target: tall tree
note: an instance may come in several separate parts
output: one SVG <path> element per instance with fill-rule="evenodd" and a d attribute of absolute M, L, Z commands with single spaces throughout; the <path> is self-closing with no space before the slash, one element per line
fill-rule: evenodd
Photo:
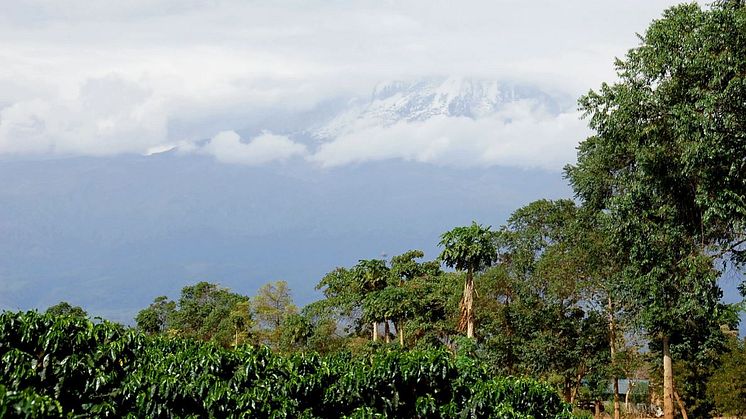
<path fill-rule="evenodd" d="M 667 9 L 661 19 L 654 21 L 641 39 L 641 44 L 616 63 L 619 81 L 611 85 L 605 84 L 581 98 L 580 103 L 596 133 L 579 145 L 577 165 L 567 167 L 566 172 L 577 194 L 589 205 L 609 213 L 612 218 L 610 233 L 616 250 L 625 263 L 625 287 L 629 293 L 627 300 L 648 334 L 662 353 L 664 416 L 669 419 L 674 415 L 673 363 L 671 346 L 680 343 L 685 335 L 714 336 L 719 333 L 718 322 L 726 308 L 722 306 L 716 263 L 746 263 L 746 99 L 746 10 L 740 1 L 719 2 L 706 11 L 696 4 L 686 4 Z"/>
<path fill-rule="evenodd" d="M 608 268 L 603 271 L 598 266 L 613 266 L 610 261 L 601 259 L 604 242 L 597 240 L 594 228 L 585 215 L 571 200 L 538 200 L 516 210 L 497 234 L 500 258 L 498 268 L 488 272 L 500 289 L 506 290 L 505 304 L 497 309 L 503 311 L 504 334 L 513 340 L 503 348 L 517 353 L 507 353 L 507 361 L 517 362 L 522 374 L 555 375 L 567 401 L 573 402 L 584 379 L 591 375 L 597 382 L 608 377 L 608 365 L 614 349 L 612 331 L 608 325 L 607 292 L 602 288 L 605 283 L 602 279 Z"/>
<path fill-rule="evenodd" d="M 390 279 L 390 269 L 386 264 L 385 260 L 375 259 L 368 259 L 366 260 L 360 260 L 356 266 L 351 269 L 351 277 L 359 296 L 363 302 L 363 315 L 368 319 L 372 326 L 372 340 L 377 342 L 378 336 L 378 322 L 386 320 L 381 306 L 375 303 L 374 293 L 378 292 L 386 288 Z M 388 340 L 388 333 L 385 338 Z"/>
<path fill-rule="evenodd" d="M 176 311 L 176 303 L 170 300 L 165 296 L 159 296 L 154 299 L 150 306 L 140 311 L 135 318 L 137 328 L 149 334 L 154 334 L 166 331 L 174 319 L 174 314 Z"/>
<path fill-rule="evenodd" d="M 721 364 L 717 370 L 710 379 L 707 385 L 707 391 L 714 400 L 718 413 L 722 416 L 746 417 L 746 340 L 740 339 L 735 335 L 728 338 L 728 351 L 722 355 Z"/>
<path fill-rule="evenodd" d="M 342 347 L 344 340 L 338 333 L 337 323 L 331 314 L 328 305 L 322 300 L 310 304 L 304 307 L 299 314 L 292 314 L 287 316 L 281 328 L 280 345 L 280 350 L 285 352 L 310 351 L 322 354 L 326 354 L 338 350 Z"/>
<path fill-rule="evenodd" d="M 178 335 L 204 340 L 211 340 L 219 343 L 224 346 L 228 347 L 235 344 L 236 328 L 235 317 L 231 314 L 239 303 L 244 303 L 248 301 L 248 297 L 232 292 L 228 289 L 217 284 L 202 281 L 194 285 L 183 288 L 174 313 L 169 323 L 169 327 Z"/>
<path fill-rule="evenodd" d="M 338 267 L 324 276 L 315 287 L 316 290 L 321 290 L 325 298 L 318 303 L 328 312 L 334 316 L 347 322 L 354 317 L 360 309 L 361 302 L 360 293 L 356 284 L 352 276 L 351 270 L 347 268 Z"/>
<path fill-rule="evenodd" d="M 254 320 L 253 318 L 249 300 L 245 300 L 236 303 L 233 307 L 230 313 L 230 320 L 234 328 L 234 339 L 233 346 L 236 347 L 240 344 L 248 341 L 251 335 L 251 330 L 254 324 Z"/>
<path fill-rule="evenodd" d="M 288 316 L 297 313 L 297 308 L 294 304 L 291 296 L 289 287 L 286 281 L 275 281 L 277 282 L 264 284 L 258 291 L 252 302 L 254 312 L 265 343 L 277 348 L 282 333 L 281 327 Z"/>
<path fill-rule="evenodd" d="M 418 262 L 417 259 L 424 258 L 424 253 L 420 250 L 411 250 L 391 258 L 391 282 L 384 303 L 388 309 L 387 317 L 396 321 L 396 327 L 400 345 L 403 347 L 405 343 L 405 321 L 416 314 L 416 308 L 421 304 L 421 299 L 416 287 L 410 286 L 412 280 L 419 278 L 434 278 L 441 273 L 439 263 L 435 261 Z"/>
<path fill-rule="evenodd" d="M 59 303 L 51 306 L 44 313 L 57 316 L 69 316 L 83 318 L 87 318 L 88 316 L 87 312 L 79 306 L 74 306 L 64 300 Z"/>
<path fill-rule="evenodd" d="M 320 304 L 340 318 L 345 318 L 341 323 L 354 324 L 360 332 L 364 322 L 372 327 L 370 335 L 374 341 L 378 339 L 378 324 L 382 321 L 386 324 L 391 320 L 395 323 L 400 341 L 403 345 L 404 332 L 403 327 L 404 321 L 420 315 L 420 309 L 424 310 L 430 300 L 426 296 L 424 281 L 440 274 L 439 263 L 432 261 L 421 263 L 415 260 L 424 256 L 421 251 L 413 250 L 392 258 L 390 267 L 385 260 L 377 259 L 359 260 L 357 264 L 350 268 L 338 268 L 324 276 L 316 288 L 322 289 L 325 297 Z"/>
<path fill-rule="evenodd" d="M 439 259 L 448 266 L 466 272 L 463 295 L 460 307 L 461 314 L 459 324 L 459 330 L 466 330 L 468 338 L 474 338 L 474 314 L 473 310 L 474 294 L 474 274 L 491 265 L 497 259 L 497 252 L 491 227 L 484 227 L 474 222 L 469 226 L 457 227 L 443 234 L 439 246 L 444 248 Z"/>

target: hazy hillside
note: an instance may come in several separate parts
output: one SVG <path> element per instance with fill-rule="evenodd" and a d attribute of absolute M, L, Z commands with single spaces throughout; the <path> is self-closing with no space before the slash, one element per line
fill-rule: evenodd
<path fill-rule="evenodd" d="M 113 158 L 74 158 L 44 161 L 7 161 L 0 164 L 0 234 L 0 304 L 7 308 L 44 307 L 64 299 L 85 306 L 94 314 L 129 323 L 135 311 L 145 306 L 156 295 L 171 293 L 196 280 L 211 280 L 248 293 L 269 280 L 288 279 L 299 304 L 315 299 L 313 287 L 323 275 L 338 264 L 353 263 L 359 258 L 393 254 L 412 248 L 421 248 L 434 258 L 438 235 L 452 226 L 475 219 L 498 226 L 513 209 L 536 198 L 569 196 L 570 192 L 558 173 L 497 169 L 448 169 L 421 164 L 386 162 L 323 170 L 292 164 L 261 168 L 219 164 L 206 157 L 165 154 L 150 156 L 125 156 Z"/>

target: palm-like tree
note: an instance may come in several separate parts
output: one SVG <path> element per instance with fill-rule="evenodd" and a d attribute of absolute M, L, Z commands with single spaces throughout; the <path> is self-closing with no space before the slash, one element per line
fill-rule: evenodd
<path fill-rule="evenodd" d="M 460 305 L 461 314 L 459 324 L 459 331 L 467 330 L 467 337 L 474 338 L 474 314 L 473 310 L 474 288 L 473 274 L 497 261 L 497 250 L 493 238 L 493 233 L 490 226 L 484 227 L 474 222 L 469 226 L 457 227 L 443 234 L 439 246 L 444 248 L 439 258 L 446 266 L 462 271 L 466 271 L 463 295 Z"/>
<path fill-rule="evenodd" d="M 387 285 L 389 278 L 390 269 L 386 265 L 385 260 L 373 259 L 367 260 L 360 260 L 356 266 L 351 271 L 353 279 L 358 290 L 361 300 L 370 294 L 384 289 Z M 378 335 L 378 319 L 373 319 L 372 324 L 372 337 L 373 341 L 377 341 Z M 388 332 L 386 336 L 388 341 Z"/>

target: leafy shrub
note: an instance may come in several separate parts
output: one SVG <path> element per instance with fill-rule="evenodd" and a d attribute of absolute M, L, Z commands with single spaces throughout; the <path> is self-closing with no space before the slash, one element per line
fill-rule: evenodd
<path fill-rule="evenodd" d="M 386 417 L 471 417 L 536 418 L 569 417 L 569 409 L 550 386 L 532 380 L 512 378 L 494 378 L 467 356 L 454 356 L 445 350 L 383 351 L 363 356 L 340 353 L 323 357 L 313 354 L 280 356 L 263 347 L 243 346 L 231 351 L 214 344 L 179 338 L 152 337 L 105 322 L 96 324 L 81 318 L 5 312 L 0 317 L 0 416 L 44 417 L 81 416 L 110 417 L 132 416 L 139 417 L 340 417 L 363 418 Z"/>

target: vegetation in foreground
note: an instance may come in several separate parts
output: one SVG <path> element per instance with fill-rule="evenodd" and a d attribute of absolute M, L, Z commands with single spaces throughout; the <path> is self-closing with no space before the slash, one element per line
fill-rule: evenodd
<path fill-rule="evenodd" d="M 347 351 L 324 357 L 312 354 L 276 355 L 265 347 L 242 346 L 229 350 L 212 343 L 188 339 L 151 336 L 107 322 L 96 324 L 79 317 L 6 312 L 0 315 L 0 357 L 2 364 L 0 381 L 0 416 L 53 417 L 85 416 L 106 417 L 312 417 L 326 418 L 347 417 L 467 417 L 542 418 L 569 417 L 569 406 L 564 404 L 551 386 L 528 379 L 494 378 L 471 358 L 436 349 L 405 352 L 393 349 L 353 356 Z"/>

